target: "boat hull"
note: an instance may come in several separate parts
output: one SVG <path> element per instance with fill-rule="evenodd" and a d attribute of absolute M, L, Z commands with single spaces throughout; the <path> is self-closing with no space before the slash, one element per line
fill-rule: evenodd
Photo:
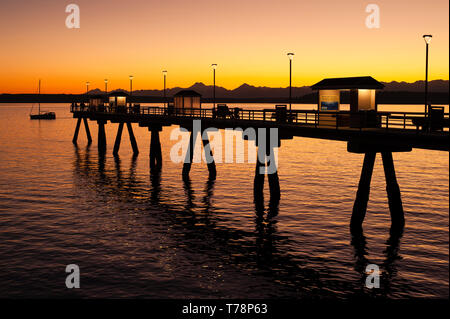
<path fill-rule="evenodd" d="M 54 112 L 47 112 L 49 113 L 34 114 L 30 114 L 30 119 L 56 119 L 56 116 Z"/>

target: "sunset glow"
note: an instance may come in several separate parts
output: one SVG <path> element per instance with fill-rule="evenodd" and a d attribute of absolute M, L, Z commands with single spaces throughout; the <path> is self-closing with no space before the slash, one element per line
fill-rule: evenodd
<path fill-rule="evenodd" d="M 0 93 L 32 93 L 36 91 L 38 78 L 42 78 L 42 93 L 84 93 L 86 80 L 90 82 L 90 89 L 104 89 L 104 79 L 108 78 L 108 89 L 129 88 L 129 74 L 134 74 L 133 89 L 163 89 L 163 70 L 168 70 L 167 87 L 187 87 L 196 82 L 212 84 L 211 63 L 217 63 L 216 84 L 231 89 L 245 83 L 260 86 L 285 87 L 289 86 L 288 52 L 295 53 L 293 64 L 293 86 L 310 85 L 326 77 L 370 75 L 380 81 L 403 81 L 412 82 L 424 79 L 425 45 L 422 34 L 433 34 L 430 47 L 429 80 L 449 78 L 449 35 L 448 0 L 423 1 L 409 0 L 388 1 L 380 0 L 376 2 L 380 9 L 380 29 L 370 29 L 365 26 L 367 1 L 357 0 L 335 1 L 327 0 L 309 1 L 285 0 L 207 1 L 203 0 L 131 1 L 91 1 L 81 0 L 73 2 L 80 6 L 81 29 L 68 29 L 65 24 L 66 17 L 65 6 L 70 3 L 53 0 L 0 2 L 2 41 L 0 79 Z"/>

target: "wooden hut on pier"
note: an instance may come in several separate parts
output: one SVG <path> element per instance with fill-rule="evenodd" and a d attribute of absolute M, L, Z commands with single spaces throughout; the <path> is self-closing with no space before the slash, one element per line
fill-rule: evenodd
<path fill-rule="evenodd" d="M 310 87 L 314 90 L 318 90 L 318 100 L 319 122 L 320 126 L 338 126 L 362 127 L 378 127 L 377 118 L 377 103 L 376 99 L 377 91 L 384 88 L 384 85 L 368 75 L 363 77 L 331 78 L 322 80 Z M 348 91 L 350 94 L 350 111 L 341 112 L 341 91 Z"/>

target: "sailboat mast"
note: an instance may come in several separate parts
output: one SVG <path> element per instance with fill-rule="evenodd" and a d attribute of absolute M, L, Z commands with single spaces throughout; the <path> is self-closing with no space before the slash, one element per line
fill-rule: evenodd
<path fill-rule="evenodd" d="M 41 79 L 39 79 L 38 95 L 38 110 L 39 108 L 38 114 L 42 113 L 40 111 L 40 91 L 41 83 Z"/>

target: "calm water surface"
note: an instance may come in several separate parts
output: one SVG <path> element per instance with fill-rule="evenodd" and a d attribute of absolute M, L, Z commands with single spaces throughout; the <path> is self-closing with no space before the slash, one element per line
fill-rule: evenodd
<path fill-rule="evenodd" d="M 168 150 L 176 141 L 170 141 L 171 126 L 162 130 L 163 166 L 162 174 L 150 174 L 148 154 L 150 135 L 146 128 L 134 127 L 141 154 L 132 158 L 128 134 L 124 131 L 120 154 L 116 159 L 111 155 L 117 124 L 107 124 L 107 156 L 99 156 L 96 144 L 97 127 L 90 121 L 94 142 L 87 148 L 84 131 L 80 130 L 78 148 L 71 143 L 75 123 L 66 104 L 48 104 L 43 107 L 57 113 L 57 121 L 29 121 L 29 104 L 3 105 L 0 110 L 0 297 L 72 297 L 225 298 L 314 298 L 318 297 L 349 298 L 362 295 L 382 298 L 449 297 L 449 153 L 421 150 L 394 154 L 397 175 L 402 194 L 406 223 L 403 234 L 390 236 L 390 221 L 381 157 L 376 160 L 368 209 L 364 226 L 364 237 L 351 239 L 349 223 L 364 155 L 347 153 L 345 142 L 298 138 L 283 141 L 279 153 L 279 176 L 282 193 L 279 207 L 261 212 L 255 210 L 253 195 L 254 164 L 217 164 L 217 180 L 209 181 L 205 163 L 193 164 L 190 181 L 182 181 L 180 164 L 171 163 Z M 382 272 L 381 289 L 364 289 L 364 269 L 368 263 L 378 264 Z M 65 266 L 73 263 L 79 265 L 81 272 L 81 290 L 65 288 Z M 379 109 L 422 111 L 422 106 L 383 106 Z M 266 208 L 269 196 L 266 182 Z"/>

